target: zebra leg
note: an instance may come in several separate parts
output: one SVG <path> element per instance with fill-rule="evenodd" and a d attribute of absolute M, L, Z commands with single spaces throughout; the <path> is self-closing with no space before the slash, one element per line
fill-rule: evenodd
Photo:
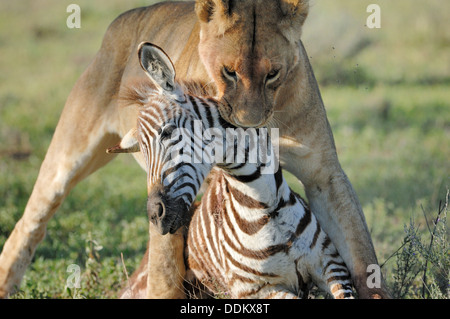
<path fill-rule="evenodd" d="M 336 257 L 335 258 L 335 254 L 326 256 L 330 259 L 326 265 L 324 272 L 323 278 L 327 287 L 328 292 L 336 299 L 353 299 L 353 295 L 351 278 L 348 270 L 346 267 L 344 262 L 340 256 Z"/>
<path fill-rule="evenodd" d="M 336 299 L 353 299 L 352 281 L 350 273 L 344 261 L 333 244 L 328 236 L 322 231 L 319 236 L 316 244 L 311 252 L 311 255 L 306 258 L 309 265 L 307 267 L 314 283 L 318 285 L 323 290 L 331 294 Z"/>
<path fill-rule="evenodd" d="M 139 266 L 132 275 L 127 281 L 125 285 L 119 293 L 118 296 L 119 299 L 147 299 L 147 292 L 148 270 L 148 257 L 149 251 L 147 245 L 147 249 L 143 258 Z"/>

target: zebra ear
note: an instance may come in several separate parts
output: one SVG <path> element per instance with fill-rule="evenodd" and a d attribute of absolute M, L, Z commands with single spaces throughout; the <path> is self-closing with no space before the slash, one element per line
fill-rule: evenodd
<path fill-rule="evenodd" d="M 139 46 L 138 52 L 140 63 L 145 72 L 156 85 L 166 91 L 172 92 L 175 88 L 175 76 L 176 74 L 174 66 L 171 60 L 167 54 L 159 47 L 151 43 L 147 42 L 142 42 Z"/>
<path fill-rule="evenodd" d="M 139 143 L 137 139 L 137 131 L 136 129 L 132 129 L 124 136 L 119 144 L 106 150 L 107 154 L 124 153 L 136 153 L 140 151 Z"/>

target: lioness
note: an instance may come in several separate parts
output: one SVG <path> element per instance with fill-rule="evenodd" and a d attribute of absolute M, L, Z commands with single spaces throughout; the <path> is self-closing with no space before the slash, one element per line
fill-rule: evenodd
<path fill-rule="evenodd" d="M 47 223 L 72 188 L 81 180 L 113 159 L 103 151 L 116 142 L 135 125 L 136 110 L 132 108 L 120 108 L 117 98 L 120 89 L 142 75 L 135 51 L 139 43 L 147 41 L 161 45 L 174 60 L 179 79 L 202 81 L 207 85 L 214 86 L 221 105 L 221 115 L 236 126 L 259 127 L 271 120 L 280 128 L 280 145 L 282 165 L 302 181 L 312 209 L 338 249 L 352 274 L 353 281 L 361 298 L 389 297 L 385 287 L 369 289 L 366 283 L 368 265 L 377 264 L 377 260 L 362 210 L 355 193 L 339 163 L 332 134 L 317 84 L 300 37 L 303 24 L 308 14 L 308 0 L 198 0 L 194 2 L 169 2 L 132 10 L 121 15 L 108 27 L 100 50 L 94 60 L 76 83 L 67 101 L 23 216 L 17 224 L 4 246 L 0 259 L 0 297 L 5 297 L 19 284 L 39 242 L 44 238 Z M 185 271 L 183 262 L 182 237 L 176 234 L 163 237 L 150 230 L 149 284 L 149 297 L 182 297 L 183 293 L 180 289 Z M 136 154 L 137 161 L 143 166 L 143 159 Z"/>

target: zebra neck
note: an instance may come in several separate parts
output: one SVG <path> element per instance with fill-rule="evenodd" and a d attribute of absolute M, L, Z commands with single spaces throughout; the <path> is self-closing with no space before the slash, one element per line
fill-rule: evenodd
<path fill-rule="evenodd" d="M 258 140 L 258 147 L 261 143 L 262 149 L 273 156 L 268 165 L 262 163 L 259 157 L 255 160 L 254 156 L 256 151 L 260 152 L 261 149 L 257 150 L 253 149 L 247 144 L 239 144 L 234 138 L 242 133 L 230 134 L 234 137 L 229 139 L 229 129 L 234 130 L 241 130 L 240 129 L 228 123 L 222 118 L 218 109 L 217 103 L 214 99 L 197 97 L 187 94 L 185 100 L 184 107 L 188 108 L 201 121 L 202 126 L 201 130 L 194 130 L 195 137 L 209 140 L 208 136 L 214 136 L 213 142 L 208 145 L 208 151 L 203 150 L 202 157 L 203 163 L 212 163 L 225 171 L 225 175 L 228 182 L 233 188 L 256 201 L 261 203 L 261 207 L 267 207 L 267 209 L 279 206 L 279 202 L 285 198 L 289 198 L 290 189 L 283 177 L 281 167 L 276 166 L 272 161 L 277 161 L 274 155 L 274 151 L 273 146 L 269 138 Z M 211 152 L 215 148 L 224 150 L 222 157 L 215 158 L 216 152 Z M 231 163 L 227 162 L 230 158 L 228 152 L 232 150 Z M 259 133 L 255 130 L 255 136 L 259 139 L 260 137 Z M 272 168 L 277 167 L 275 174 Z M 200 144 L 205 145 L 203 140 Z M 245 163 L 239 161 L 244 159 Z M 208 134 L 204 133 L 208 130 Z"/>
<path fill-rule="evenodd" d="M 259 208 L 263 214 L 269 214 L 279 207 L 281 202 L 291 201 L 291 191 L 282 174 L 281 168 L 274 174 L 261 174 L 257 168 L 252 174 L 243 174 L 243 170 L 247 170 L 252 166 L 257 166 L 255 165 L 247 164 L 246 167 L 240 168 L 236 170 L 226 170 L 225 178 L 228 184 L 233 190 L 232 192 L 235 198 L 238 197 L 253 204 L 247 205 L 241 202 L 241 205 L 253 208 Z"/>

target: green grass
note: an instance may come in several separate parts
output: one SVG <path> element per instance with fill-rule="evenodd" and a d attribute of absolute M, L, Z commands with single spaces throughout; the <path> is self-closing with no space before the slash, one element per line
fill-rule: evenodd
<path fill-rule="evenodd" d="M 380 262 L 388 284 L 397 296 L 404 298 L 422 298 L 423 270 L 410 280 L 402 280 L 402 274 L 412 275 L 427 266 L 427 297 L 448 297 L 448 225 L 442 217 L 430 254 L 427 248 L 431 240 L 432 221 L 436 218 L 440 201 L 445 201 L 449 181 L 450 135 L 450 37 L 447 18 L 450 6 L 447 2 L 435 1 L 377 1 L 382 8 L 382 29 L 374 30 L 365 29 L 366 7 L 371 1 L 349 0 L 344 1 L 322 0 L 313 2 L 311 13 L 306 23 L 303 38 L 320 86 L 335 138 L 341 164 L 348 175 L 361 201 Z M 102 37 L 109 23 L 123 11 L 138 6 L 147 5 L 152 1 L 77 1 L 82 11 L 82 28 L 70 30 L 66 26 L 66 7 L 71 1 L 40 0 L 0 2 L 0 157 L 0 248 L 22 214 L 66 99 L 74 83 L 91 61 L 100 46 Z M 46 238 L 39 247 L 16 298 L 114 298 L 125 279 L 121 255 L 129 274 L 137 267 L 146 245 L 147 229 L 145 174 L 129 156 L 122 156 L 75 187 L 49 224 Z M 73 264 L 81 266 L 81 289 L 67 289 L 68 267 Z M 291 176 L 290 181 L 302 192 Z"/>

